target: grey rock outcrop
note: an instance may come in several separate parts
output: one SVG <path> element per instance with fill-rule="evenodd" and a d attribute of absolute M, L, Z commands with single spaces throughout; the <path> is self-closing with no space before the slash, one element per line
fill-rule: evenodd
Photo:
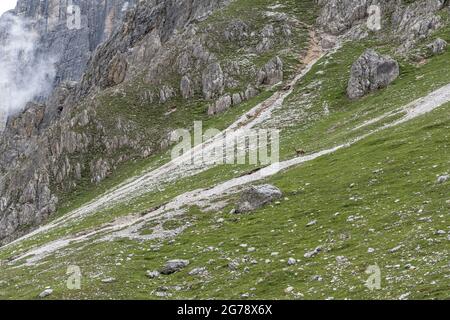
<path fill-rule="evenodd" d="M 422 40 L 429 36 L 434 31 L 438 29 L 442 25 L 441 18 L 438 13 L 443 7 L 449 5 L 447 1 L 441 0 L 424 0 L 422 1 L 416 1 L 409 5 L 402 7 L 396 7 L 392 15 L 392 25 L 394 29 L 393 31 L 402 44 L 399 49 L 400 52 L 407 52 L 418 40 Z"/>
<path fill-rule="evenodd" d="M 368 93 L 386 87 L 398 77 L 400 72 L 399 69 L 399 65 L 395 60 L 388 56 L 379 54 L 371 49 L 369 49 L 364 52 L 352 66 L 350 78 L 347 89 L 347 94 L 350 99 L 357 99 L 362 97 Z"/>
<path fill-rule="evenodd" d="M 146 276 L 151 279 L 158 278 L 160 276 L 160 272 L 156 270 L 152 271 L 147 271 Z"/>
<path fill-rule="evenodd" d="M 241 42 L 249 37 L 250 29 L 248 25 L 244 22 L 241 20 L 234 20 L 229 24 L 224 32 L 225 39 L 228 41 L 233 42 L 241 43 Z"/>
<path fill-rule="evenodd" d="M 104 23 L 103 14 L 122 10 L 123 1 L 96 2 L 87 0 L 76 2 L 81 5 L 82 12 L 99 13 L 91 18 L 101 26 L 98 32 L 92 33 L 89 44 L 94 50 L 85 69 L 85 74 L 79 84 L 63 81 L 43 104 L 29 104 L 23 112 L 9 118 L 0 139 L 0 245 L 11 241 L 30 231 L 46 221 L 58 208 L 60 194 L 73 192 L 83 178 L 96 184 L 102 181 L 122 163 L 131 159 L 149 156 L 161 147 L 161 140 L 149 141 L 148 137 L 156 138 L 152 128 L 139 128 L 136 122 L 117 113 L 112 117 L 97 114 L 101 102 L 95 95 L 100 89 L 108 90 L 113 86 L 118 87 L 132 75 L 145 70 L 152 74 L 152 59 L 158 51 L 158 57 L 166 62 L 173 62 L 159 51 L 169 40 L 179 44 L 175 30 L 182 29 L 187 25 L 207 16 L 229 0 L 208 0 L 199 2 L 195 0 L 151 0 L 141 1 L 129 10 L 120 13 L 123 23 Z M 22 1 L 18 5 L 17 12 L 35 20 L 43 29 L 41 37 L 47 40 L 45 30 L 53 30 L 48 36 L 56 36 L 60 27 L 61 38 L 70 40 L 70 31 L 65 30 L 65 19 L 57 15 L 58 19 L 46 19 L 55 15 L 53 9 L 59 12 L 65 8 L 59 1 Z M 159 97 L 162 91 L 162 100 L 167 100 L 178 92 L 166 83 L 152 83 L 157 91 L 148 96 Z M 71 70 L 71 66 L 60 66 L 66 72 L 61 78 L 74 79 L 79 70 Z M 67 46 L 72 51 L 85 51 L 86 46 Z M 210 59 L 197 44 L 195 54 Z M 108 97 L 121 97 L 124 91 L 108 92 Z M 139 41 L 139 48 L 146 49 L 145 54 L 133 49 Z M 81 61 L 68 59 L 79 67 Z M 42 47 L 42 50 L 54 50 L 50 48 Z M 94 91 L 89 100 L 85 98 Z M 57 51 L 65 52 L 59 46 Z M 94 7 L 93 11 L 84 11 Z"/>
<path fill-rule="evenodd" d="M 96 1 L 86 0 L 72 1 L 80 10 L 80 28 L 76 25 L 71 26 L 71 16 L 68 10 L 69 1 L 49 0 L 38 1 L 30 0 L 19 0 L 14 13 L 31 21 L 40 36 L 38 50 L 56 58 L 56 73 L 55 84 L 70 80 L 79 81 L 86 68 L 89 58 L 98 45 L 108 38 L 120 24 L 128 9 L 132 7 L 137 1 L 133 0 Z"/>
<path fill-rule="evenodd" d="M 105 87 L 115 86 L 123 82 L 125 79 L 128 66 L 127 62 L 124 56 L 119 54 L 112 59 L 110 66 L 106 79 Z"/>
<path fill-rule="evenodd" d="M 224 90 L 224 77 L 222 69 L 219 63 L 216 62 L 211 64 L 207 67 L 203 73 L 202 79 L 203 87 L 203 94 L 205 99 L 209 100 L 214 98 L 222 94 Z"/>
<path fill-rule="evenodd" d="M 323 27 L 326 32 L 335 35 L 341 34 L 348 30 L 357 23 L 361 21 L 368 16 L 367 12 L 371 1 L 365 0 L 318 0 L 319 5 L 323 7 L 317 22 Z"/>
<path fill-rule="evenodd" d="M 215 104 L 211 105 L 208 111 L 208 114 L 211 115 L 218 114 L 223 112 L 230 108 L 232 105 L 232 97 L 229 95 L 225 95 L 217 100 Z"/>
<path fill-rule="evenodd" d="M 442 184 L 450 180 L 450 175 L 446 174 L 444 175 L 442 175 L 438 177 L 437 182 L 438 184 Z"/>
<path fill-rule="evenodd" d="M 388 34 L 396 39 L 402 44 L 399 49 L 400 52 L 406 52 L 419 40 L 428 36 L 441 25 L 441 19 L 438 14 L 438 11 L 449 5 L 448 1 L 440 0 L 425 0 L 410 2 L 399 0 L 318 0 L 319 5 L 321 5 L 322 9 L 318 19 L 318 23 L 325 32 L 334 35 L 344 35 L 348 38 L 354 39 L 363 38 L 368 35 L 368 20 L 375 11 L 368 10 L 375 5 L 380 15 L 380 26 L 379 35 L 384 37 Z"/>
<path fill-rule="evenodd" d="M 49 288 L 47 289 L 46 289 L 40 293 L 38 297 L 42 299 L 47 297 L 51 295 L 53 293 L 53 289 Z"/>
<path fill-rule="evenodd" d="M 184 99 L 188 99 L 193 97 L 195 92 L 194 91 L 193 83 L 192 82 L 189 77 L 185 75 L 185 76 L 182 77 L 180 84 L 180 88 L 181 94 Z"/>
<path fill-rule="evenodd" d="M 176 260 L 172 260 L 168 261 L 165 265 L 160 271 L 161 274 L 165 275 L 169 275 L 177 272 L 180 271 L 185 268 L 189 265 L 189 261 L 188 260 L 184 260 L 178 259 Z"/>
<path fill-rule="evenodd" d="M 264 185 L 252 186 L 243 192 L 236 206 L 235 213 L 244 213 L 253 211 L 266 205 L 282 197 L 282 192 L 276 187 L 272 185 L 266 184 Z"/>
<path fill-rule="evenodd" d="M 448 45 L 448 43 L 444 40 L 440 38 L 439 38 L 435 40 L 427 46 L 433 55 L 442 54 L 446 49 Z"/>

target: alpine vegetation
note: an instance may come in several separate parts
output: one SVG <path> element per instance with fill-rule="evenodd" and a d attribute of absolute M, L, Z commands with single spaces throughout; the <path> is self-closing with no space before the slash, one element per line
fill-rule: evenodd
<path fill-rule="evenodd" d="M 186 300 L 170 311 L 174 315 L 211 318 L 215 315 L 258 315 L 278 313 L 274 300 L 449 299 L 450 185 L 450 0 L 75 0 L 18 0 L 16 8 L 0 18 L 0 109 L 4 115 L 4 128 L 0 135 L 0 299 L 105 299 Z M 210 305 L 210 300 L 254 300 L 269 300 L 264 304 L 225 302 L 220 309 Z M 208 300 L 203 304 L 191 300 Z"/>

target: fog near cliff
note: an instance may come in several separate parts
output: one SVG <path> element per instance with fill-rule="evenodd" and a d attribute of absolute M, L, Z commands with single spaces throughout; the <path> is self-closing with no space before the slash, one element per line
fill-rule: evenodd
<path fill-rule="evenodd" d="M 38 45 L 39 37 L 38 33 L 33 30 L 29 22 L 23 18 L 7 13 L 0 18 L 0 117 L 4 121 L 0 121 L 0 128 L 7 116 L 16 113 L 24 108 L 27 102 L 34 100 L 46 95 L 51 90 L 56 71 L 54 64 L 56 59 L 46 56 L 39 52 Z"/>

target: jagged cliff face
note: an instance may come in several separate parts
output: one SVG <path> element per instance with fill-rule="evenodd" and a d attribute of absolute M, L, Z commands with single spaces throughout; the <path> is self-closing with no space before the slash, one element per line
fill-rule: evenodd
<path fill-rule="evenodd" d="M 299 52 L 294 51 L 296 36 L 305 26 L 288 14 L 267 14 L 254 24 L 240 19 L 222 21 L 218 10 L 230 4 L 231 0 L 220 0 L 72 1 L 81 7 L 83 29 L 71 30 L 66 27 L 67 6 L 69 1 L 46 1 L 20 0 L 15 14 L 30 18 L 41 36 L 40 45 L 41 50 L 57 55 L 55 89 L 44 104 L 30 103 L 24 112 L 10 118 L 0 141 L 0 244 L 10 241 L 42 223 L 57 210 L 61 194 L 70 193 L 82 182 L 99 183 L 122 163 L 138 157 L 146 157 L 168 146 L 168 135 L 173 128 L 169 117 L 178 108 L 202 105 L 204 114 L 216 115 L 251 98 L 267 87 L 282 81 L 285 72 L 284 61 L 298 58 Z M 417 40 L 439 27 L 438 13 L 445 1 L 430 0 L 404 5 L 401 1 L 337 0 L 327 1 L 319 0 L 320 10 L 317 26 L 326 33 L 322 40 L 343 35 L 348 38 L 363 38 L 369 34 L 365 24 L 370 4 L 381 4 L 387 25 L 382 26 L 387 30 L 394 26 L 394 37 L 404 39 L 402 47 L 408 48 Z M 66 80 L 79 80 L 79 83 L 65 83 Z M 212 15 L 216 20 L 208 22 Z"/>
<path fill-rule="evenodd" d="M 77 81 L 81 78 L 91 54 L 101 42 L 107 39 L 121 22 L 127 10 L 134 5 L 135 0 L 92 1 L 88 0 L 46 0 L 42 1 L 26 0 L 19 0 L 14 11 L 17 16 L 25 18 L 31 22 L 40 35 L 39 49 L 49 56 L 55 57 L 56 67 L 55 84 L 68 80 Z M 67 7 L 71 4 L 80 7 L 80 26 L 71 25 L 72 19 Z"/>

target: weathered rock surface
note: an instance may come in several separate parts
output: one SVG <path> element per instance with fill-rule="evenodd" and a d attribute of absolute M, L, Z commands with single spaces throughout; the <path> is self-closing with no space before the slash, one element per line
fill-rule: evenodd
<path fill-rule="evenodd" d="M 183 76 L 181 80 L 180 87 L 181 94 L 184 99 L 188 99 L 193 97 L 195 92 L 194 91 L 193 85 L 192 82 L 189 77 L 185 75 L 186 76 Z"/>
<path fill-rule="evenodd" d="M 189 265 L 189 261 L 187 260 L 182 260 L 178 259 L 176 260 L 172 260 L 168 261 L 165 265 L 160 271 L 161 274 L 165 275 L 169 275 L 177 272 L 183 269 Z"/>
<path fill-rule="evenodd" d="M 123 162 L 149 156 L 167 144 L 167 132 L 161 132 L 142 122 L 139 112 L 151 110 L 159 103 L 164 111 L 180 110 L 177 98 L 202 100 L 205 112 L 209 104 L 211 114 L 216 114 L 258 95 L 263 86 L 275 84 L 283 79 L 283 52 L 295 53 L 290 45 L 293 35 L 304 27 L 297 19 L 273 9 L 265 15 L 267 21 L 261 26 L 237 19 L 225 20 L 219 29 L 214 23 L 198 24 L 216 10 L 228 4 L 231 0 L 183 0 L 101 1 L 73 0 L 81 8 L 83 29 L 77 31 L 67 28 L 67 2 L 52 0 L 20 0 L 15 14 L 30 18 L 41 36 L 39 46 L 41 51 L 58 54 L 55 89 L 47 99 L 27 106 L 24 111 L 11 117 L 0 141 L 0 244 L 13 240 L 41 224 L 56 211 L 61 195 L 69 194 L 83 181 L 99 184 Z M 398 21 L 402 31 L 396 36 L 405 38 L 408 45 L 434 30 L 439 24 L 436 15 L 443 2 L 429 0 L 401 6 L 400 1 L 378 1 Z M 375 1 L 351 0 L 340 1 L 319 1 L 323 7 L 319 21 L 332 34 L 321 41 L 331 47 L 336 40 L 335 36 L 365 24 L 367 6 Z M 239 58 L 221 58 L 222 43 L 240 53 Z M 262 66 L 252 59 L 263 53 L 272 59 Z M 128 115 L 128 101 L 132 101 L 133 114 Z"/>
<path fill-rule="evenodd" d="M 437 55 L 438 54 L 442 54 L 446 49 L 448 45 L 448 43 L 444 40 L 440 38 L 439 38 L 435 40 L 427 46 L 433 54 Z"/>
<path fill-rule="evenodd" d="M 216 101 L 214 105 L 211 105 L 208 111 L 208 114 L 211 115 L 217 114 L 221 113 L 225 111 L 231 107 L 233 102 L 231 97 L 230 95 L 226 95 L 224 96 L 223 96 Z"/>
<path fill-rule="evenodd" d="M 386 87 L 400 75 L 399 65 L 395 60 L 388 56 L 379 54 L 371 49 L 369 49 L 364 52 L 352 66 L 350 78 L 347 89 L 347 94 L 350 99 L 355 99 L 360 98 L 370 92 Z"/>
<path fill-rule="evenodd" d="M 282 197 L 282 192 L 276 187 L 272 185 L 266 184 L 264 185 L 252 186 L 243 192 L 237 204 L 236 209 L 236 213 L 244 213 L 253 211 L 266 205 Z"/>
<path fill-rule="evenodd" d="M 442 175 L 438 177 L 437 182 L 438 184 L 442 184 L 450 180 L 450 175 L 446 174 L 447 175 Z"/>
<path fill-rule="evenodd" d="M 75 31 L 66 29 L 65 6 L 56 1 L 41 1 L 38 5 L 33 1 L 21 0 L 15 12 L 33 20 L 41 33 L 43 50 L 61 52 L 69 61 L 61 60 L 61 79 L 78 79 L 82 72 L 87 70 L 80 83 L 61 82 L 44 104 L 30 104 L 24 111 L 9 119 L 0 141 L 0 244 L 8 242 L 28 232 L 45 221 L 56 211 L 60 193 L 70 193 L 84 177 L 96 184 L 108 176 L 119 164 L 133 157 L 146 157 L 162 147 L 161 141 L 150 142 L 148 137 L 157 138 L 151 128 L 139 128 L 135 121 L 119 115 L 113 117 L 111 121 L 96 113 L 100 102 L 92 92 L 119 86 L 131 76 L 147 71 L 149 84 L 158 85 L 158 91 L 151 94 L 155 102 L 165 103 L 177 95 L 177 90 L 161 81 L 161 70 L 155 70 L 152 66 L 160 67 L 160 62 L 176 66 L 171 45 L 181 45 L 178 37 L 185 39 L 183 43 L 198 38 L 187 30 L 188 38 L 185 34 L 179 35 L 174 31 L 205 17 L 228 2 L 228 0 L 210 0 L 204 1 L 146 0 L 124 8 L 125 1 L 102 2 L 80 1 L 83 19 L 93 19 L 89 27 L 78 31 L 76 37 L 86 36 L 82 46 L 74 36 Z M 191 48 L 203 63 L 195 67 L 200 68 L 211 62 L 209 55 L 196 41 Z M 86 66 L 74 54 L 85 54 L 95 50 Z M 188 59 L 186 72 L 194 67 Z M 220 90 L 220 86 L 211 85 L 213 90 Z M 121 91 L 107 94 L 120 96 Z M 46 48 L 47 39 L 53 45 Z M 193 80 L 191 90 L 197 84 Z M 167 135 L 161 132 L 161 139 Z M 132 50 L 139 42 L 138 49 Z"/>
<path fill-rule="evenodd" d="M 160 272 L 155 270 L 156 271 L 147 271 L 146 276 L 151 279 L 158 278 L 160 276 Z"/>
<path fill-rule="evenodd" d="M 95 1 L 87 0 L 72 1 L 80 8 L 80 28 L 72 23 L 71 13 L 68 9 L 69 1 L 49 0 L 38 1 L 30 0 L 19 0 L 14 13 L 19 16 L 30 20 L 40 35 L 39 50 L 47 53 L 48 56 L 56 57 L 56 85 L 67 80 L 79 81 L 86 68 L 89 58 L 98 45 L 108 38 L 120 24 L 128 9 L 135 4 L 136 0 Z"/>
<path fill-rule="evenodd" d="M 223 93 L 224 89 L 224 77 L 222 69 L 219 63 L 216 62 L 211 64 L 207 67 L 203 73 L 202 79 L 203 85 L 203 92 L 204 98 L 208 100 L 217 97 Z"/>
<path fill-rule="evenodd" d="M 49 296 L 53 293 L 53 289 L 49 289 L 51 288 L 45 290 L 39 294 L 39 298 L 45 298 Z"/>
<path fill-rule="evenodd" d="M 347 34 L 347 37 L 354 39 L 363 38 L 368 35 L 368 28 L 372 20 L 378 24 L 376 15 L 380 14 L 379 21 L 381 26 L 375 26 L 372 31 L 378 32 L 380 36 L 384 37 L 388 34 L 396 39 L 403 44 L 399 47 L 400 52 L 406 52 L 419 40 L 428 36 L 441 25 L 441 19 L 437 13 L 442 9 L 449 6 L 448 1 L 440 0 L 427 0 L 415 1 L 412 3 L 400 0 L 317 0 L 322 7 L 318 22 L 324 31 L 333 35 L 340 35 Z"/>

